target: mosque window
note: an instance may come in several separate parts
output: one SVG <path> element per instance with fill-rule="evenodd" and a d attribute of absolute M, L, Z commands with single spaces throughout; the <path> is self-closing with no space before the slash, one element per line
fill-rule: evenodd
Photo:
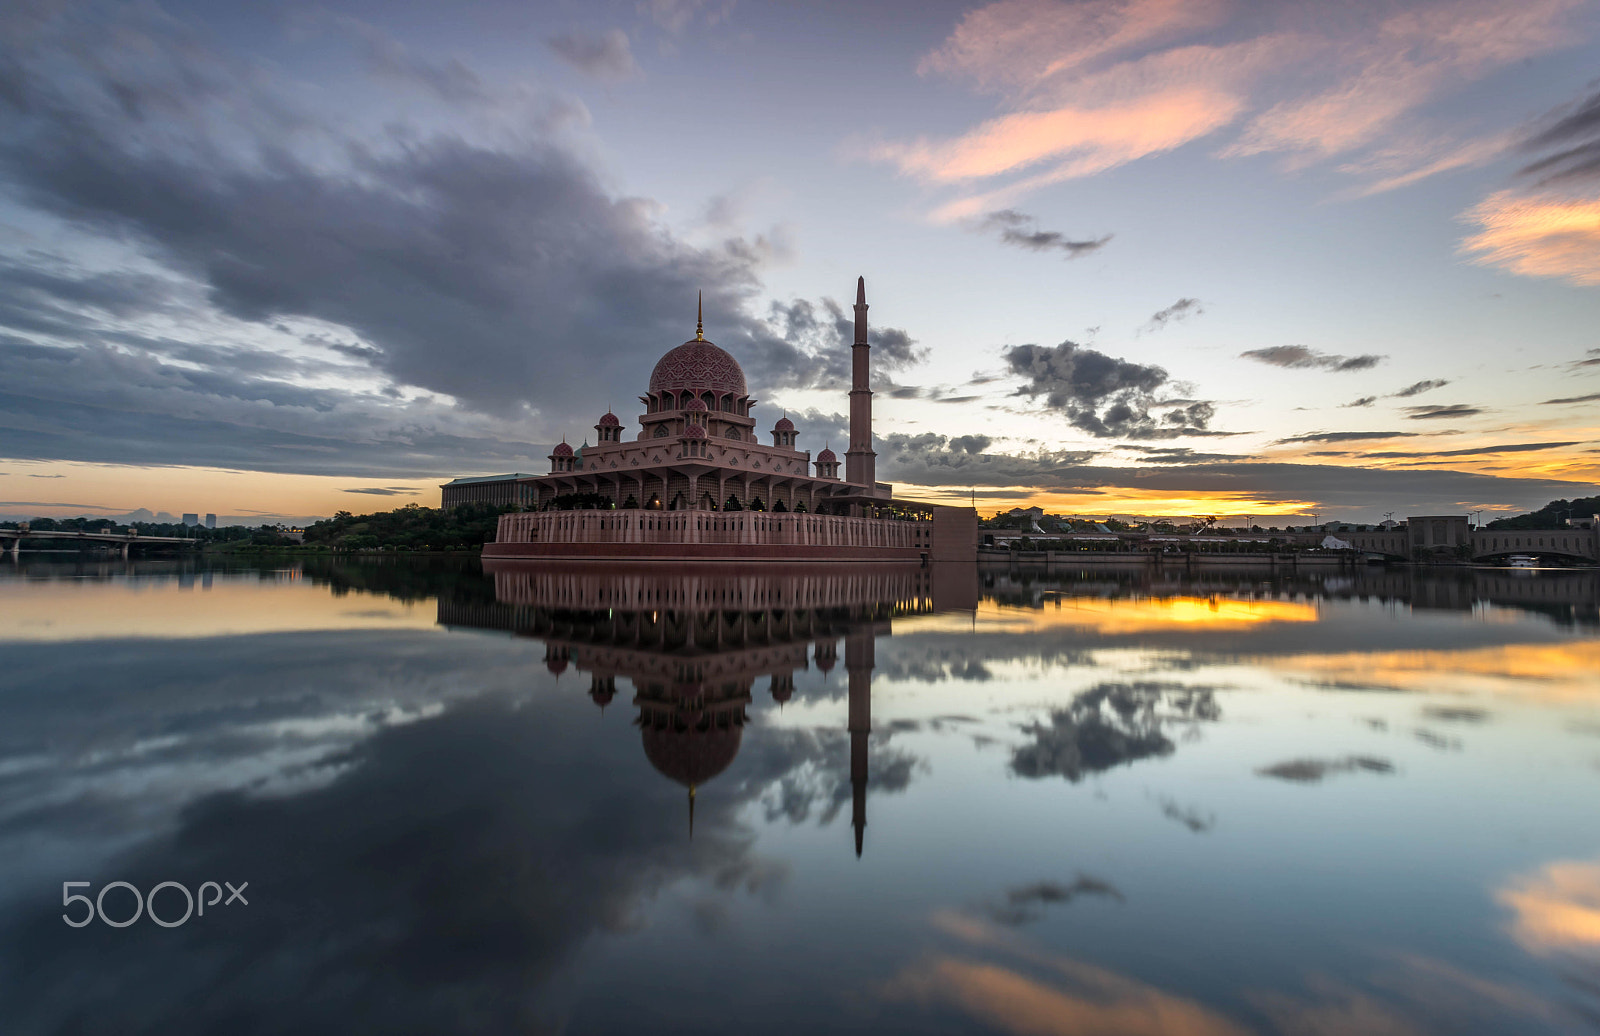
<path fill-rule="evenodd" d="M 741 437 L 738 428 L 730 426 L 725 432 L 725 436 L 730 439 L 740 439 Z"/>
<path fill-rule="evenodd" d="M 668 430 L 665 424 L 657 425 L 653 434 L 657 438 L 667 437 L 668 433 Z"/>

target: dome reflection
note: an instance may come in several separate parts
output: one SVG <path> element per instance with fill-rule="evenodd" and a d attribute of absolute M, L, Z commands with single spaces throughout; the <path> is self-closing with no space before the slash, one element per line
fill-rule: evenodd
<path fill-rule="evenodd" d="M 825 674 L 837 666 L 841 639 L 848 682 L 852 818 L 857 856 L 862 852 L 875 637 L 889 632 L 895 618 L 976 607 L 976 575 L 970 567 L 899 565 L 707 565 L 688 572 L 678 567 L 572 563 L 535 564 L 486 560 L 483 567 L 494 578 L 494 604 L 439 601 L 439 621 L 445 625 L 500 629 L 544 641 L 546 669 L 560 677 L 569 667 L 590 676 L 588 695 L 603 710 L 614 702 L 619 676 L 631 682 L 644 754 L 656 771 L 688 789 L 690 832 L 697 789 L 726 771 L 737 757 L 757 682 L 764 680 L 772 700 L 781 706 L 795 694 L 795 674 L 814 666 Z"/>

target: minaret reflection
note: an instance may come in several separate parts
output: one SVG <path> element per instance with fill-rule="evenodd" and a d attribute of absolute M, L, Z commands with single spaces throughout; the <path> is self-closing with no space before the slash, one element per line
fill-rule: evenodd
<path fill-rule="evenodd" d="M 698 565 L 690 572 L 679 566 L 485 561 L 495 583 L 495 604 L 438 602 L 441 624 L 503 629 L 543 640 L 546 667 L 558 676 L 570 666 L 590 677 L 588 695 L 602 710 L 616 698 L 618 676 L 632 683 L 643 752 L 655 770 L 687 789 L 690 837 L 697 794 L 733 764 L 741 745 L 756 682 L 765 676 L 771 699 L 781 707 L 795 696 L 797 672 L 815 667 L 825 675 L 837 666 L 839 641 L 843 638 L 848 687 L 849 771 L 855 853 L 860 857 L 864 842 L 871 728 L 871 690 L 876 636 L 889 634 L 893 619 L 976 603 L 976 573 L 970 566 L 954 573 L 913 565 Z"/>
<path fill-rule="evenodd" d="M 852 821 L 856 857 L 862 856 L 866 819 L 866 790 L 868 775 L 868 744 L 871 727 L 871 679 L 875 664 L 875 645 L 878 628 L 864 627 L 852 631 L 846 637 L 846 668 L 848 680 L 848 727 L 850 746 L 850 777 L 852 789 Z"/>

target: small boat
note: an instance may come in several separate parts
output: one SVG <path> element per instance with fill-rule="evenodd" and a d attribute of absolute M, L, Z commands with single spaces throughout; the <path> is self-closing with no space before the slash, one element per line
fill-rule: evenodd
<path fill-rule="evenodd" d="M 1510 555 L 1507 560 L 1509 566 L 1515 568 L 1533 568 L 1537 566 L 1538 561 L 1537 557 L 1529 555 Z"/>

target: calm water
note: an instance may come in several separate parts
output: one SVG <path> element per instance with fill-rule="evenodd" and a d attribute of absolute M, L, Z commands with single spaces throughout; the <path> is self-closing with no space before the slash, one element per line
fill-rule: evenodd
<path fill-rule="evenodd" d="M 1370 571 L 1302 575 L 807 567 L 700 573 L 505 567 L 486 573 L 474 562 L 203 567 L 193 561 L 0 566 L 0 1032 L 1588 1033 L 1600 1028 L 1600 574 Z M 174 922 L 203 884 L 243 891 L 169 929 L 144 917 L 117 929 L 97 915 L 82 929 L 63 921 L 62 883 L 127 881 Z M 116 886 L 101 897 L 103 915 L 120 922 L 135 913 L 135 892 Z"/>

